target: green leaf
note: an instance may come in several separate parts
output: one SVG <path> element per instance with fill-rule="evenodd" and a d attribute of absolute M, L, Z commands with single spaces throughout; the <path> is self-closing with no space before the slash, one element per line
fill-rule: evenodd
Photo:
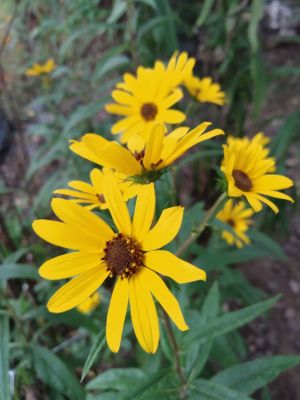
<path fill-rule="evenodd" d="M 89 382 L 86 386 L 87 390 L 102 390 L 113 389 L 119 391 L 128 390 L 137 385 L 137 383 L 146 378 L 146 374 L 142 370 L 135 368 L 113 368 L 106 371 Z"/>
<path fill-rule="evenodd" d="M 124 393 L 124 395 L 120 397 L 120 400 L 142 400 L 146 399 L 148 400 L 162 398 L 166 398 L 166 396 L 161 398 L 162 391 L 166 389 L 165 386 L 163 389 L 157 388 L 157 385 L 166 378 L 171 375 L 170 369 L 164 369 L 151 376 L 148 376 L 140 382 L 136 383 L 134 388 L 128 392 Z"/>
<path fill-rule="evenodd" d="M 7 315 L 0 313 L 0 398 L 4 400 L 11 398 L 10 394 L 9 385 L 9 319 Z"/>
<path fill-rule="evenodd" d="M 234 389 L 244 394 L 250 394 L 254 392 L 258 389 L 266 385 L 277 377 L 279 374 L 288 369 L 296 366 L 300 364 L 300 356 L 289 356 L 280 355 L 276 356 L 271 356 L 265 357 L 252 361 L 237 365 L 220 372 L 211 379 L 220 384 L 225 384 L 229 387 Z"/>
<path fill-rule="evenodd" d="M 91 117 L 101 110 L 102 105 L 107 101 L 107 97 L 103 97 L 101 101 L 91 102 L 93 103 L 83 105 L 79 107 L 73 112 L 69 118 L 68 122 L 65 125 L 62 135 L 67 135 L 73 134 L 72 131 L 76 125 Z M 65 142 L 67 143 L 67 136 Z"/>
<path fill-rule="evenodd" d="M 208 340 L 205 344 L 194 343 L 189 349 L 186 360 L 186 368 L 188 376 L 192 379 L 200 374 L 210 354 L 213 342 L 212 340 Z M 216 281 L 212 286 L 210 290 L 203 303 L 201 311 L 201 322 L 204 323 L 216 318 L 218 314 L 220 305 L 220 295 L 218 285 Z"/>
<path fill-rule="evenodd" d="M 188 398 L 191 400 L 251 400 L 251 398 L 233 390 L 225 386 L 209 381 L 202 379 L 200 379 L 192 383 L 196 386 L 191 390 L 191 396 Z"/>
<path fill-rule="evenodd" d="M 95 72 L 94 80 L 98 80 L 102 78 L 103 76 L 109 72 L 111 72 L 118 68 L 123 67 L 126 65 L 128 65 L 130 61 L 128 57 L 124 55 L 116 55 L 107 59 L 103 62 L 99 64 L 98 65 Z"/>
<path fill-rule="evenodd" d="M 87 358 L 84 365 L 81 377 L 81 383 L 95 361 L 99 353 L 102 349 L 105 343 L 105 331 L 103 328 L 97 336 L 91 348 Z"/>
<path fill-rule="evenodd" d="M 261 248 L 263 248 L 269 252 L 271 256 L 280 260 L 287 261 L 287 257 L 282 247 L 271 238 L 265 234 L 256 230 L 252 229 L 248 231 L 248 235 L 252 242 L 256 244 L 260 245 Z"/>
<path fill-rule="evenodd" d="M 254 305 L 244 308 L 240 310 L 227 313 L 209 322 L 203 323 L 197 327 L 198 332 L 195 333 L 195 329 L 192 329 L 184 336 L 183 341 L 189 343 L 196 341 L 202 343 L 208 340 L 221 335 L 227 333 L 244 325 L 256 318 L 271 308 L 278 300 L 280 296 L 276 296 L 264 301 L 260 302 Z"/>
<path fill-rule="evenodd" d="M 33 343 L 30 347 L 32 352 L 34 368 L 37 375 L 43 382 L 69 398 L 73 400 L 83 400 L 85 397 L 85 392 L 80 385 L 76 378 L 67 367 L 62 360 L 48 349 L 37 344 Z"/>
<path fill-rule="evenodd" d="M 214 4 L 215 0 L 205 0 L 203 3 L 201 10 L 201 12 L 196 22 L 196 26 L 198 27 L 202 26 L 208 17 Z"/>
<path fill-rule="evenodd" d="M 24 264 L 11 263 L 9 264 L 2 264 L 0 267 L 0 280 L 17 279 L 26 279 L 39 280 L 40 278 L 39 276 L 36 268 L 30 265 Z"/>
<path fill-rule="evenodd" d="M 251 47 L 253 52 L 256 52 L 258 49 L 259 40 L 258 35 L 259 23 L 263 15 L 264 8 L 264 4 L 263 0 L 252 0 L 251 5 L 251 16 L 248 28 L 248 36 Z"/>
<path fill-rule="evenodd" d="M 276 136 L 272 141 L 272 155 L 276 158 L 277 162 L 285 162 L 285 156 L 288 149 L 294 138 L 297 138 L 300 126 L 300 111 L 296 111 L 289 116 L 285 121 L 283 125 L 279 130 Z"/>
<path fill-rule="evenodd" d="M 127 10 L 127 6 L 126 1 L 122 0 L 115 0 L 114 3 L 111 13 L 107 20 L 108 23 L 113 23 L 117 21 L 126 11 Z"/>

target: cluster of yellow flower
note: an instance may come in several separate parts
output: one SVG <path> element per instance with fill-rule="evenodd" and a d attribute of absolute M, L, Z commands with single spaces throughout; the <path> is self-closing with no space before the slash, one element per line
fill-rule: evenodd
<path fill-rule="evenodd" d="M 48 59 L 44 64 L 40 64 L 36 63 L 31 67 L 26 70 L 25 73 L 28 77 L 30 77 L 44 75 L 48 74 L 55 70 L 57 66 L 56 65 L 55 61 L 51 58 L 52 59 Z"/>
<path fill-rule="evenodd" d="M 71 141 L 70 149 L 80 156 L 101 166 L 102 170 L 95 168 L 90 173 L 91 183 L 76 181 L 69 182 L 70 189 L 59 189 L 54 193 L 71 197 L 71 199 L 54 198 L 51 203 L 53 211 L 60 221 L 40 220 L 33 221 L 33 229 L 42 238 L 52 244 L 75 251 L 47 260 L 39 269 L 41 277 L 51 280 L 73 278 L 56 292 L 47 303 L 49 311 L 58 313 L 77 307 L 86 313 L 98 303 L 99 299 L 90 298 L 108 277 L 116 280 L 107 314 L 106 329 L 107 344 L 114 353 L 119 350 L 125 318 L 129 304 L 134 331 L 140 344 L 145 351 L 152 353 L 156 351 L 159 340 L 159 326 L 154 297 L 181 331 L 188 329 L 178 302 L 164 282 L 161 275 L 169 277 L 178 283 L 185 283 L 206 279 L 205 272 L 168 251 L 160 249 L 174 239 L 180 228 L 183 216 L 183 207 L 175 206 L 163 210 L 157 222 L 153 225 L 156 206 L 155 181 L 178 159 L 191 148 L 202 142 L 225 133 L 220 129 L 207 130 L 211 123 L 206 121 L 194 128 L 180 127 L 168 132 L 167 124 L 181 123 L 186 117 L 181 111 L 170 109 L 183 95 L 179 85 L 184 85 L 201 101 L 211 101 L 223 105 L 225 96 L 218 85 L 214 84 L 207 78 L 200 80 L 193 76 L 194 59 L 184 53 L 174 55 L 166 66 L 159 60 L 152 69 L 139 67 L 136 76 L 125 74 L 124 79 L 111 94 L 116 103 L 106 105 L 107 111 L 125 117 L 112 127 L 112 133 L 121 135 L 121 143 L 110 141 L 97 134 L 89 133 L 83 136 L 80 141 Z M 288 200 L 293 199 L 278 191 L 292 186 L 292 181 L 284 176 L 274 174 L 275 162 L 266 147 L 266 138 L 260 133 L 251 140 L 230 138 L 224 146 L 224 157 L 221 167 L 228 185 L 228 197 L 245 197 L 256 212 L 261 210 L 263 201 L 277 213 L 278 209 L 265 195 Z M 245 207 L 245 202 L 235 205 L 230 199 L 217 217 L 236 229 L 237 237 L 229 233 L 223 237 L 230 243 L 235 243 L 239 246 L 249 241 L 245 234 L 253 211 Z M 91 211 L 96 208 L 109 210 L 115 227 L 114 231 L 99 215 Z M 136 196 L 135 209 L 132 218 L 125 201 Z"/>

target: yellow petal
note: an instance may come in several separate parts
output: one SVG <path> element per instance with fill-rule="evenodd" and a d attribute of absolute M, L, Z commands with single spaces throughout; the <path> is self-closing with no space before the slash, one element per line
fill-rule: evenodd
<path fill-rule="evenodd" d="M 257 193 L 264 195 L 270 196 L 276 198 L 286 200 L 291 202 L 294 203 L 294 200 L 288 195 L 284 193 L 282 193 L 278 191 L 268 190 L 263 190 L 265 191 L 260 191 Z"/>
<path fill-rule="evenodd" d="M 173 321 L 178 328 L 183 331 L 187 330 L 188 328 L 181 311 L 180 306 L 177 300 L 160 277 L 155 273 L 149 269 L 143 268 L 141 275 L 143 272 L 144 278 L 148 284 L 153 295 L 165 310 L 169 316 Z"/>
<path fill-rule="evenodd" d="M 171 241 L 172 241 L 177 234 L 180 228 L 183 216 L 183 207 L 179 206 L 175 206 L 164 210 L 155 226 L 151 229 L 142 242 L 143 246 L 143 249 L 147 251 L 157 249 L 164 246 Z"/>
<path fill-rule="evenodd" d="M 82 192 L 91 194 L 95 194 L 95 190 L 91 184 L 81 181 L 70 181 L 68 184 L 68 186 L 74 189 Z"/>
<path fill-rule="evenodd" d="M 99 164 L 105 167 L 112 168 L 117 170 L 122 173 L 130 175 L 138 175 L 141 171 L 141 166 L 138 162 L 129 151 L 118 143 L 114 142 L 110 142 L 98 135 L 92 134 L 86 134 L 83 138 L 84 141 L 89 150 L 93 152 L 97 156 Z"/>
<path fill-rule="evenodd" d="M 261 196 L 257 194 L 256 196 L 258 200 L 266 204 L 277 214 L 279 212 L 279 208 L 271 201 L 265 197 L 263 196 Z"/>
<path fill-rule="evenodd" d="M 96 267 L 89 271 L 84 273 L 73 279 L 66 284 L 61 287 L 50 299 L 47 304 L 47 307 L 50 312 L 57 313 L 63 312 L 71 309 L 79 305 L 98 289 L 102 284 L 108 275 L 108 273 L 104 264 L 100 267 Z"/>
<path fill-rule="evenodd" d="M 293 186 L 293 182 L 290 178 L 280 175 L 272 174 L 268 174 L 258 178 L 255 182 L 255 187 L 263 189 L 274 190 L 279 190 L 288 188 Z"/>
<path fill-rule="evenodd" d="M 55 214 L 63 221 L 72 227 L 76 231 L 80 231 L 89 238 L 90 236 L 95 242 L 98 241 L 99 245 L 103 242 L 111 239 L 114 233 L 108 225 L 98 216 L 89 211 L 85 208 L 79 205 L 64 199 L 54 198 L 51 203 L 52 208 Z"/>
<path fill-rule="evenodd" d="M 119 232 L 129 235 L 131 234 L 131 221 L 129 213 L 126 205 L 116 181 L 115 177 L 107 175 L 103 179 L 103 191 L 106 202 L 111 214 L 115 224 Z"/>
<path fill-rule="evenodd" d="M 183 122 L 186 118 L 186 115 L 182 112 L 177 110 L 169 109 L 163 113 L 163 118 L 165 123 L 175 124 Z"/>
<path fill-rule="evenodd" d="M 154 184 L 152 183 L 141 187 L 141 188 L 138 194 L 136 202 L 135 209 L 132 226 L 132 235 L 137 239 L 142 241 L 142 240 L 148 232 L 151 226 L 153 219 L 155 211 L 155 195 Z"/>
<path fill-rule="evenodd" d="M 103 160 L 98 158 L 86 145 L 84 141 L 84 137 L 79 141 L 71 140 L 70 143 L 71 143 L 69 147 L 71 151 L 72 151 L 76 154 L 90 161 L 100 165 L 103 166 L 108 166 L 105 164 L 103 164 Z"/>
<path fill-rule="evenodd" d="M 126 116 L 131 114 L 132 112 L 132 108 L 130 107 L 125 106 L 113 103 L 111 103 L 105 105 L 105 110 L 110 113 L 119 115 L 123 115 Z"/>
<path fill-rule="evenodd" d="M 107 343 L 111 351 L 115 352 L 119 351 L 121 340 L 124 323 L 128 305 L 129 293 L 128 279 L 123 279 L 123 280 L 119 278 L 117 281 L 112 294 L 107 316 L 106 327 L 106 335 Z"/>
<path fill-rule="evenodd" d="M 157 314 L 154 302 L 147 283 L 141 276 L 139 273 L 129 279 L 130 302 L 131 316 L 134 330 L 137 338 L 142 348 L 149 353 L 155 353 L 157 349 L 159 338 L 159 327 Z"/>
<path fill-rule="evenodd" d="M 150 134 L 150 136 L 146 143 L 145 151 L 145 155 L 143 159 L 143 163 L 146 169 L 149 170 L 153 169 L 153 165 L 154 165 L 160 161 L 164 136 L 164 126 L 160 124 L 156 125 L 155 125 Z"/>
<path fill-rule="evenodd" d="M 99 267 L 102 262 L 101 259 L 103 255 L 99 250 L 99 254 L 93 254 L 82 252 L 78 252 L 70 253 L 58 256 L 51 259 L 45 262 L 39 269 L 39 273 L 43 278 L 51 280 L 56 280 L 69 278 L 80 274 L 92 269 L 98 265 Z"/>
<path fill-rule="evenodd" d="M 177 257 L 168 251 L 162 250 L 154 250 L 156 251 L 147 252 L 145 255 L 145 265 L 149 268 L 163 275 L 170 277 L 178 283 L 186 283 L 195 281 L 200 280 L 206 280 L 206 275 L 205 271 Z"/>
<path fill-rule="evenodd" d="M 55 221 L 45 220 L 35 220 L 32 225 L 32 227 L 36 234 L 46 241 L 54 245 L 65 248 L 75 250 L 83 250 L 89 252 L 95 253 L 99 253 L 99 249 L 101 252 L 101 240 L 94 240 L 93 237 L 85 235 L 80 231 L 77 232 L 74 228 L 64 223 Z"/>

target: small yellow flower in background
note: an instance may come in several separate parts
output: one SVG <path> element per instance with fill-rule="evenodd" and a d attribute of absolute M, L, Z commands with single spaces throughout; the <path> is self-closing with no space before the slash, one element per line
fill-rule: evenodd
<path fill-rule="evenodd" d="M 98 291 L 97 291 L 85 300 L 78 306 L 77 305 L 77 310 L 82 313 L 87 314 L 94 310 L 99 304 L 100 302 L 100 295 Z"/>
<path fill-rule="evenodd" d="M 252 209 L 246 207 L 246 203 L 242 201 L 234 205 L 233 199 L 229 199 L 226 203 L 221 211 L 217 214 L 216 218 L 225 223 L 231 226 L 234 231 L 235 235 L 228 231 L 222 231 L 222 238 L 230 245 L 235 245 L 239 248 L 243 247 L 245 244 L 249 244 L 250 241 L 246 234 L 250 224 L 252 223 L 251 218 L 254 213 Z"/>
<path fill-rule="evenodd" d="M 48 59 L 44 64 L 39 64 L 37 63 L 32 66 L 32 67 L 27 69 L 26 71 L 26 75 L 31 77 L 34 76 L 38 76 L 44 74 L 48 74 L 52 72 L 57 66 L 54 60 L 51 58 L 52 59 Z"/>
<path fill-rule="evenodd" d="M 205 77 L 201 79 L 191 74 L 191 75 L 187 77 L 184 83 L 186 87 L 189 92 L 197 101 L 202 102 L 208 102 L 216 104 L 221 106 L 225 104 L 226 97 L 225 92 L 221 91 L 221 87 L 218 83 L 214 83 L 210 77 Z"/>
<path fill-rule="evenodd" d="M 261 211 L 263 203 L 267 204 L 276 214 L 279 210 L 278 207 L 265 196 L 287 200 L 293 202 L 292 198 L 284 193 L 280 192 L 280 190 L 289 188 L 293 186 L 293 181 L 285 176 L 269 173 L 272 168 L 274 168 L 275 163 L 274 159 L 267 156 L 266 150 L 263 146 L 252 141 L 244 140 L 234 140 L 223 146 L 224 150 L 224 158 L 222 162 L 221 169 L 225 175 L 228 186 L 228 197 L 236 197 L 245 196 L 247 200 L 255 212 Z"/>
<path fill-rule="evenodd" d="M 165 136 L 163 125 L 157 125 L 153 127 L 149 134 L 149 138 L 145 140 L 138 135 L 133 135 L 128 143 L 128 149 L 116 142 L 109 141 L 99 135 L 90 133 L 83 136 L 80 141 L 72 141 L 70 149 L 78 155 L 104 167 L 111 168 L 131 178 L 138 183 L 148 183 L 154 181 L 159 178 L 168 166 L 178 159 L 187 151 L 194 146 L 213 137 L 224 134 L 223 130 L 215 129 L 205 132 L 211 122 L 205 122 L 191 130 L 187 127 L 178 128 Z"/>
<path fill-rule="evenodd" d="M 175 124 L 183 122 L 186 117 L 184 113 L 178 110 L 171 109 L 183 96 L 182 90 L 178 88 L 185 78 L 191 71 L 196 60 L 188 57 L 187 53 L 183 53 L 179 55 L 175 54 L 171 59 L 166 68 L 161 61 L 157 61 L 154 68 L 148 68 L 138 67 L 136 76 L 128 73 L 124 74 L 124 81 L 116 85 L 117 89 L 112 92 L 112 97 L 116 103 L 107 104 L 105 108 L 107 112 L 125 117 L 112 126 L 112 134 L 121 134 L 121 143 L 127 143 L 131 136 L 137 134 L 146 139 L 154 125 L 158 123 L 163 124 Z"/>
<path fill-rule="evenodd" d="M 177 50 L 171 58 L 166 67 L 163 62 L 159 60 L 155 62 L 154 70 L 161 75 L 162 81 L 162 85 L 165 85 L 166 90 L 170 91 L 179 86 L 183 84 L 186 79 L 192 74 L 192 71 L 196 62 L 195 58 L 191 57 L 190 58 L 186 52 L 178 53 Z"/>
<path fill-rule="evenodd" d="M 50 280 L 73 278 L 59 289 L 49 300 L 47 306 L 49 311 L 55 313 L 63 312 L 78 306 L 96 291 L 108 277 L 116 280 L 111 298 L 106 323 L 106 336 L 108 345 L 113 352 L 119 351 L 125 318 L 129 303 L 133 327 L 137 338 L 141 346 L 146 352 L 156 353 L 160 335 L 158 318 L 153 295 L 180 330 L 188 330 L 178 302 L 164 282 L 161 275 L 169 277 L 181 284 L 206 279 L 206 275 L 204 271 L 177 257 L 168 251 L 159 249 L 173 240 L 181 226 L 184 209 L 180 206 L 168 208 L 163 211 L 156 224 L 152 227 L 156 205 L 155 193 L 153 184 L 142 187 L 137 197 L 133 218 L 131 219 L 128 209 L 115 180 L 107 175 L 104 180 L 104 193 L 117 233 L 112 230 L 101 218 L 80 205 L 65 199 L 53 199 L 51 204 L 54 212 L 61 221 L 37 220 L 33 222 L 33 228 L 37 235 L 51 244 L 76 251 L 47 260 L 39 269 L 40 276 Z"/>
<path fill-rule="evenodd" d="M 138 187 L 127 180 L 125 175 L 113 171 L 109 169 L 105 168 L 102 171 L 96 168 L 91 171 L 90 176 L 91 184 L 81 181 L 71 181 L 67 184 L 72 189 L 58 189 L 53 192 L 55 194 L 59 194 L 69 196 L 73 198 L 71 201 L 85 205 L 90 210 L 95 208 L 106 209 L 107 207 L 103 192 L 103 180 L 105 175 L 114 175 L 116 179 L 123 197 L 125 201 L 137 195 Z"/>

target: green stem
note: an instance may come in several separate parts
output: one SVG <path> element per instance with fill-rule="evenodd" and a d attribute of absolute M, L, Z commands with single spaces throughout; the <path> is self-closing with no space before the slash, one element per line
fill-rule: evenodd
<path fill-rule="evenodd" d="M 182 369 L 180 361 L 179 353 L 179 349 L 172 328 L 169 317 L 168 316 L 164 310 L 163 311 L 163 317 L 165 325 L 171 346 L 174 352 L 175 360 L 175 368 L 177 375 L 178 375 L 181 387 L 180 394 L 180 400 L 186 400 L 187 398 L 187 382 Z"/>
<path fill-rule="evenodd" d="M 196 241 L 196 240 L 206 227 L 209 222 L 216 214 L 219 208 L 226 198 L 227 195 L 225 191 L 219 197 L 213 205 L 206 213 L 204 218 L 199 225 L 190 235 L 180 247 L 176 253 L 177 257 L 183 255 L 190 246 L 190 245 Z"/>

